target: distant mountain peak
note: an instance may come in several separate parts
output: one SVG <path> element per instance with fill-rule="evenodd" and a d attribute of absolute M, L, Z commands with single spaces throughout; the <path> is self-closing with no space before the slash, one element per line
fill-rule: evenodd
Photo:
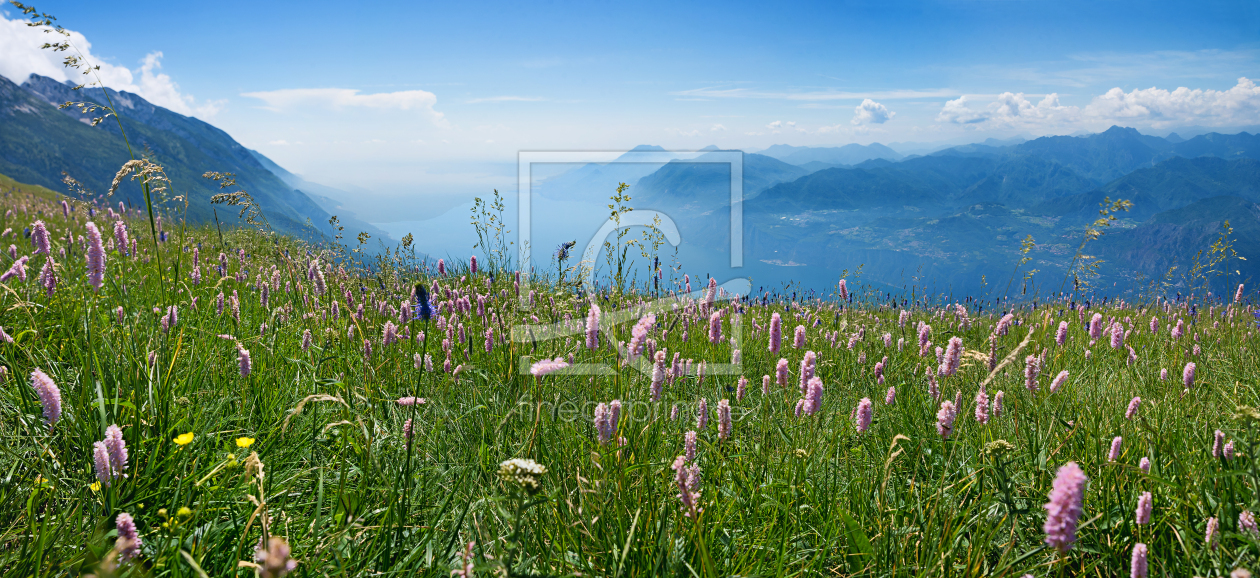
<path fill-rule="evenodd" d="M 666 152 L 666 149 L 660 146 L 656 145 L 639 145 L 630 150 L 636 152 Z"/>
<path fill-rule="evenodd" d="M 1109 136 L 1142 136 L 1140 132 L 1136 129 L 1131 127 L 1122 127 L 1118 125 L 1114 125 L 1105 131 L 1098 134 Z"/>
<path fill-rule="evenodd" d="M 724 150 L 714 145 L 709 145 L 705 147 L 698 150 L 701 152 L 706 152 L 717 151 Z"/>

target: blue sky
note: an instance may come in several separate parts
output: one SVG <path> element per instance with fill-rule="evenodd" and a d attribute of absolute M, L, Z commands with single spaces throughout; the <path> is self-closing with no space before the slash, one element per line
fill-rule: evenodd
<path fill-rule="evenodd" d="M 766 2 L 581 4 L 556 2 L 496 4 L 217 2 L 211 3 L 129 2 L 125 9 L 99 2 L 42 0 L 37 6 L 90 43 L 90 56 L 108 65 L 106 82 L 207 120 L 298 173 L 329 185 L 364 188 L 379 196 L 458 195 L 511 185 L 516 150 L 622 149 L 645 143 L 690 150 L 708 145 L 759 149 L 777 143 L 800 145 L 949 141 L 1098 131 L 1116 123 L 1159 134 L 1196 127 L 1230 132 L 1260 124 L 1260 91 L 1239 78 L 1260 79 L 1260 4 L 1252 2 L 968 2 L 771 4 Z M 27 37 L 6 26 L 0 40 L 0 74 L 48 70 L 18 46 Z"/>

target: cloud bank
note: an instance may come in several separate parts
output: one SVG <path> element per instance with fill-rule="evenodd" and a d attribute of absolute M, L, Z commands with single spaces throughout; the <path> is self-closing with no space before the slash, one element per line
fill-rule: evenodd
<path fill-rule="evenodd" d="M 1076 125 L 1093 126 L 1112 123 L 1145 124 L 1155 129 L 1187 125 L 1199 125 L 1216 127 L 1260 124 L 1260 88 L 1250 79 L 1242 76 L 1234 87 L 1225 90 L 1178 88 L 1171 91 L 1154 87 L 1126 92 L 1117 87 L 1093 98 L 1085 108 L 1060 104 L 1059 94 L 1049 94 L 1035 104 L 1022 93 L 1007 92 L 999 95 L 980 109 L 970 106 L 977 98 L 965 95 L 945 103 L 936 118 L 937 122 L 978 127 L 1053 128 L 1069 128 Z"/>
<path fill-rule="evenodd" d="M 67 30 L 70 34 L 68 38 L 45 32 L 46 28 L 30 27 L 21 17 L 10 20 L 0 13 L 0 75 L 20 85 L 33 73 L 63 82 L 69 80 L 77 84 L 99 80 L 107 87 L 136 94 L 154 104 L 182 114 L 209 120 L 223 107 L 224 101 L 198 101 L 191 95 L 182 93 L 178 85 L 166 74 L 159 72 L 163 55 L 162 51 L 154 51 L 145 56 L 137 70 L 109 63 L 91 53 L 91 43 L 79 32 Z M 77 70 L 65 68 L 61 61 L 68 54 L 40 48 L 44 43 L 68 40 L 86 61 L 99 68 L 94 75 L 81 75 Z"/>

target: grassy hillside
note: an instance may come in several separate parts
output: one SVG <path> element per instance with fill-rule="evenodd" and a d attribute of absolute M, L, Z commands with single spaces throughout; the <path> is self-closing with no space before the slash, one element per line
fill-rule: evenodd
<path fill-rule="evenodd" d="M 74 178 L 85 187 L 87 196 L 106 195 L 119 169 L 131 158 L 126 143 L 130 142 L 135 158 L 147 157 L 162 165 L 172 185 L 166 197 L 184 196 L 189 199 L 185 217 L 193 223 L 236 222 L 236 212 L 214 209 L 208 200 L 220 191 L 218 184 L 202 177 L 206 171 L 232 172 L 239 188 L 249 192 L 259 203 L 273 228 L 291 235 L 309 237 L 332 234 L 328 224 L 329 213 L 304 194 L 293 189 L 255 159 L 254 154 L 213 125 L 150 104 L 138 96 L 124 92 L 110 92 L 128 139 L 124 140 L 117 118 L 111 117 L 93 127 L 90 120 L 105 113 L 83 114 L 75 107 L 58 110 L 57 105 L 69 101 L 109 103 L 101 89 L 89 88 L 77 92 L 55 80 L 33 74 L 20 85 L 0 76 L 0 173 L 56 190 L 70 191 L 63 183 L 64 174 Z M 111 201 L 123 201 L 132 206 L 145 206 L 139 184 L 128 179 L 122 181 Z M 352 236 L 363 230 L 380 238 L 384 232 L 344 215 L 342 221 Z"/>
<path fill-rule="evenodd" d="M 342 251 L 241 229 L 225 231 L 167 225 L 168 241 L 155 242 L 146 219 L 76 202 L 68 213 L 50 192 L 4 180 L 0 228 L 12 248 L 0 257 L 0 366 L 0 566 L 7 575 L 190 576 L 369 575 L 723 576 L 741 575 L 1114 576 L 1127 574 L 1138 550 L 1155 576 L 1216 576 L 1257 565 L 1258 437 L 1257 382 L 1256 291 L 1173 302 L 999 304 L 958 299 L 958 306 L 885 301 L 868 294 L 821 296 L 682 294 L 685 279 L 664 279 L 668 293 L 600 291 L 579 295 L 509 271 L 479 271 L 470 263 L 443 263 L 440 272 L 420 264 L 404 250 L 361 270 Z M 97 259 L 89 221 L 102 231 L 103 270 L 96 288 L 87 256 Z M 38 220 L 49 230 L 49 255 L 21 232 Z M 431 296 L 432 318 L 423 318 L 413 292 L 418 284 Z M 139 250 L 124 252 L 114 236 L 124 228 Z"/>

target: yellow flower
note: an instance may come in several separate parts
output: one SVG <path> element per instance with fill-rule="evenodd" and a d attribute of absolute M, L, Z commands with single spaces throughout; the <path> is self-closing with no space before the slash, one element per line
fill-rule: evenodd
<path fill-rule="evenodd" d="M 176 444 L 181 446 L 189 444 L 194 438 L 194 433 L 188 432 L 178 436 L 173 440 Z"/>
<path fill-rule="evenodd" d="M 93 483 L 89 485 L 89 489 L 93 492 L 99 492 L 101 488 L 101 484 L 99 481 Z"/>
<path fill-rule="evenodd" d="M 236 446 L 240 448 L 247 448 L 255 442 L 255 438 L 245 437 L 240 437 L 235 440 Z"/>

